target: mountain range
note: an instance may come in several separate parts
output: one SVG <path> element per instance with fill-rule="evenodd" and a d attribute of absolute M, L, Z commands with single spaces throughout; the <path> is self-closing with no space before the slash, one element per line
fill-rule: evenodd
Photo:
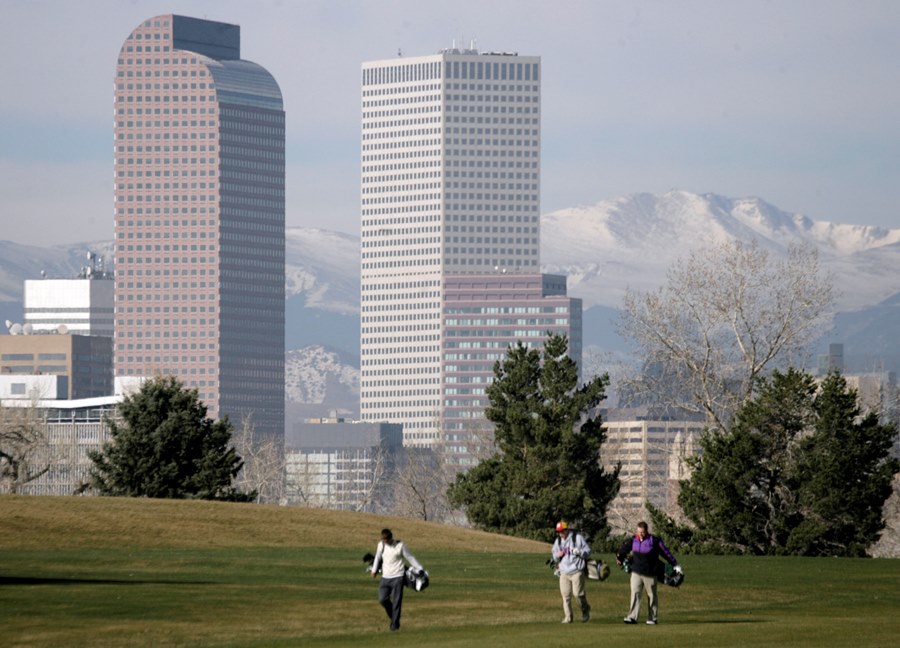
<path fill-rule="evenodd" d="M 610 358 L 619 356 L 624 343 L 613 332 L 617 310 L 626 289 L 650 290 L 663 284 L 669 265 L 697 248 L 729 240 L 756 241 L 775 256 L 783 255 L 791 244 L 807 244 L 818 248 L 822 265 L 833 274 L 839 298 L 833 326 L 821 343 L 843 342 L 846 358 L 860 365 L 847 370 L 900 369 L 900 230 L 817 221 L 804 215 L 785 212 L 758 198 L 733 198 L 673 190 L 663 195 L 637 194 L 585 206 L 564 209 L 543 215 L 541 226 L 542 272 L 567 275 L 569 295 L 583 299 L 586 374 Z M 286 235 L 287 399 L 306 416 L 325 416 L 335 410 L 356 411 L 358 394 L 359 236 L 330 231 L 291 226 Z M 87 250 L 111 260 L 111 240 L 41 248 L 0 241 L 0 319 L 21 320 L 22 280 L 41 276 L 74 277 L 84 264 Z"/>

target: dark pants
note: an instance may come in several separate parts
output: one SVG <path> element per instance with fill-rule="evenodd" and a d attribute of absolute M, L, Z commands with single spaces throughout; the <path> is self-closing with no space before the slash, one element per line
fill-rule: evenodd
<path fill-rule="evenodd" d="M 385 610 L 391 621 L 390 626 L 391 630 L 399 630 L 404 586 L 404 577 L 400 576 L 395 578 L 381 578 L 379 589 L 379 602 Z"/>

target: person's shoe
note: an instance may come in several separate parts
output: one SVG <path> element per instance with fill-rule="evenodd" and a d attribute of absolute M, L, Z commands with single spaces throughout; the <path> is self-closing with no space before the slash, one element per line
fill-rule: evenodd
<path fill-rule="evenodd" d="M 636 620 L 629 617 L 625 617 L 624 619 L 624 623 L 627 624 L 636 624 L 637 622 Z"/>
<path fill-rule="evenodd" d="M 572 619 L 568 619 L 564 618 L 561 622 L 563 624 L 570 624 L 572 623 Z"/>
<path fill-rule="evenodd" d="M 648 619 L 646 622 L 647 625 L 655 625 L 657 624 L 657 620 L 653 619 Z"/>
<path fill-rule="evenodd" d="M 587 608 L 582 611 L 582 622 L 588 622 L 590 619 L 590 614 L 591 608 L 589 605 Z"/>

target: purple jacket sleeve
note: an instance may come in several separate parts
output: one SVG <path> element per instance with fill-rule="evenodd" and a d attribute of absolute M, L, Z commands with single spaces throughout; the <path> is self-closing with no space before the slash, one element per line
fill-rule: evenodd
<path fill-rule="evenodd" d="M 672 566 L 676 566 L 678 563 L 674 556 L 664 543 L 662 539 L 657 537 L 656 539 L 657 545 L 660 552 Z"/>

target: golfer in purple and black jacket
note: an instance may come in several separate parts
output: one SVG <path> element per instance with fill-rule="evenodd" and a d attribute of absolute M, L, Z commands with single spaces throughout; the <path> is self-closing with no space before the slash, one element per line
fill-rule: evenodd
<path fill-rule="evenodd" d="M 640 613 L 642 598 L 642 591 L 646 589 L 649 601 L 647 625 L 657 625 L 658 619 L 657 573 L 660 557 L 662 557 L 674 567 L 678 567 L 678 562 L 660 538 L 650 534 L 646 522 L 642 521 L 637 524 L 637 532 L 631 540 L 625 542 L 616 556 L 617 564 L 621 566 L 626 558 L 630 558 L 631 590 L 631 603 L 629 613 L 624 619 L 625 624 L 636 624 Z"/>

